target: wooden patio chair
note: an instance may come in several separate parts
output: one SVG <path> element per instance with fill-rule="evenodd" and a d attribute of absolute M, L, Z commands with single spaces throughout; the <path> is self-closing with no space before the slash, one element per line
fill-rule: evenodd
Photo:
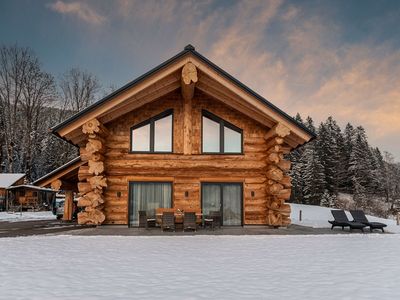
<path fill-rule="evenodd" d="M 161 230 L 163 231 L 167 230 L 166 229 L 175 231 L 175 221 L 174 212 L 163 212 L 161 226 Z"/>
<path fill-rule="evenodd" d="M 144 228 L 148 229 L 149 225 L 153 226 L 154 228 L 156 219 L 151 217 L 148 217 L 146 211 L 141 210 L 140 212 L 139 210 L 139 228 Z"/>
<path fill-rule="evenodd" d="M 192 230 L 197 231 L 196 213 L 194 212 L 184 212 L 183 221 L 183 231 L 188 230 Z"/>
<path fill-rule="evenodd" d="M 383 223 L 377 222 L 369 222 L 365 214 L 362 210 L 350 210 L 351 215 L 352 215 L 355 222 L 358 222 L 370 227 L 370 230 L 372 233 L 373 229 L 378 229 L 382 230 L 383 233 L 384 231 L 384 227 L 388 226 L 387 225 Z"/>

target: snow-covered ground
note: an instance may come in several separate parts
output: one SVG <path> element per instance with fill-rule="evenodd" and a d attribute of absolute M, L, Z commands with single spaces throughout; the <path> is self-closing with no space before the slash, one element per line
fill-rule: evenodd
<path fill-rule="evenodd" d="M 49 220 L 56 219 L 56 218 L 55 214 L 54 216 L 51 211 L 42 211 L 38 212 L 25 212 L 19 213 L 21 212 L 14 213 L 4 212 L 0 212 L 0 223 L 1 221 L 14 222 L 24 221 L 45 220 Z"/>
<path fill-rule="evenodd" d="M 295 224 L 317 228 L 329 228 L 332 226 L 328 222 L 328 220 L 333 220 L 333 217 L 331 213 L 331 208 L 317 206 L 298 204 L 291 203 L 291 216 L 292 224 Z M 400 233 L 400 226 L 396 225 L 396 220 L 389 219 L 385 219 L 367 215 L 368 220 L 372 222 L 379 222 L 384 223 L 388 225 L 385 229 L 386 231 L 394 233 Z M 347 210 L 346 213 L 349 219 L 349 220 L 353 220 L 351 215 Z M 300 209 L 302 212 L 302 221 L 299 220 L 299 213 Z"/>
<path fill-rule="evenodd" d="M 400 235 L 380 234 L 352 234 L 348 235 L 287 236 L 163 236 L 158 237 L 84 236 L 44 236 L 0 239 L 0 280 L 1 286 L 0 299 L 190 299 L 378 299 L 400 299 L 400 285 L 398 281 L 400 274 Z"/>

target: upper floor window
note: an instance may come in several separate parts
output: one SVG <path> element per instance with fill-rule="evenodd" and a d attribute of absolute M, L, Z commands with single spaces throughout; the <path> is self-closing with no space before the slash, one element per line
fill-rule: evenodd
<path fill-rule="evenodd" d="M 242 129 L 237 127 L 206 111 L 203 111 L 202 122 L 202 153 L 217 153 L 240 154 L 243 152 L 242 145 Z"/>
<path fill-rule="evenodd" d="M 173 110 L 169 110 L 136 125 L 131 128 L 131 152 L 168 153 L 172 152 L 173 130 Z"/>

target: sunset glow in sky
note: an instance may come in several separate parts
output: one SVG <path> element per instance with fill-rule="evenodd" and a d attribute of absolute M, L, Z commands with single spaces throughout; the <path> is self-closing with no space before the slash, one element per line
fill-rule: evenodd
<path fill-rule="evenodd" d="M 113 85 L 117 88 L 147 71 L 182 50 L 186 44 L 192 43 L 199 52 L 288 113 L 294 115 L 298 112 L 303 116 L 311 115 L 317 123 L 332 115 L 343 127 L 349 120 L 354 126 L 362 125 L 366 128 L 370 143 L 394 154 L 400 161 L 400 1 L 283 1 L 130 1 L 126 0 L 104 1 L 2 1 L 0 3 L 0 44 L 26 46 L 31 47 L 42 61 L 44 69 L 56 75 L 63 73 L 66 69 L 76 66 L 96 74 L 104 86 Z"/>

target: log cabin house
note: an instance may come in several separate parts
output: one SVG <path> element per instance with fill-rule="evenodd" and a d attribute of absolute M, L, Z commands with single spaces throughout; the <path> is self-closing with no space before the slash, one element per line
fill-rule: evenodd
<path fill-rule="evenodd" d="M 258 225 L 287 226 L 290 222 L 290 206 L 284 202 L 290 197 L 291 185 L 287 172 L 290 168 L 290 162 L 284 159 L 284 155 L 314 138 L 313 133 L 268 101 L 244 85 L 196 51 L 193 46 L 187 45 L 184 50 L 162 64 L 51 129 L 57 136 L 79 147 L 80 159 L 74 170 L 78 178 L 77 189 L 80 196 L 78 205 L 86 209 L 77 216 L 79 224 L 126 224 L 130 226 L 138 226 L 138 210 L 146 210 L 151 214 L 159 207 L 179 209 L 185 211 L 201 210 L 205 214 L 212 210 L 221 211 L 223 225 Z M 71 184 L 60 176 L 48 176 L 46 184 L 60 189 Z"/>

